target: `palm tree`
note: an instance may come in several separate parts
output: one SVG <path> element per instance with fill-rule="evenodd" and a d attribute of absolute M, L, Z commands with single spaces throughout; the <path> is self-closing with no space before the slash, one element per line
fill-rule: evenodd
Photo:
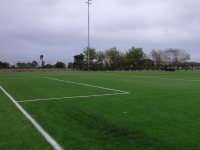
<path fill-rule="evenodd" d="M 41 55 L 40 54 L 40 58 L 42 61 L 42 68 L 44 66 L 43 57 L 45 56 Z"/>

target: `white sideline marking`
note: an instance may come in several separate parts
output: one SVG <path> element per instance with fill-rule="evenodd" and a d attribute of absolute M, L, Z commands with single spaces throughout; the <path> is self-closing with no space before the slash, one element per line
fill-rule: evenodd
<path fill-rule="evenodd" d="M 13 96 L 9 95 L 0 85 L 0 88 L 10 99 L 17 107 L 26 117 L 35 127 L 43 136 L 52 146 L 55 150 L 63 150 L 63 149 L 49 134 L 35 121 L 22 107 L 15 101 L 17 100 L 13 100 L 15 99 L 11 97 Z"/>
<path fill-rule="evenodd" d="M 123 93 L 116 93 L 108 94 L 94 95 L 82 96 L 78 96 L 66 97 L 54 98 L 40 99 L 30 100 L 16 101 L 19 103 L 27 102 L 42 101 L 52 100 L 67 99 L 80 98 L 95 97 L 107 96 L 116 95 L 124 94 L 128 94 L 130 92 L 125 92 Z"/>
<path fill-rule="evenodd" d="M 51 78 L 47 77 L 49 79 L 58 81 L 72 83 L 81 85 L 88 86 L 98 88 L 109 90 L 115 91 L 119 92 L 126 93 L 128 92 L 124 91 L 113 89 L 107 88 L 96 86 L 86 84 L 75 82 L 68 81 L 56 79 L 55 78 Z"/>
<path fill-rule="evenodd" d="M 163 79 L 172 80 L 176 80 L 189 81 L 195 81 L 193 82 L 197 81 L 200 81 L 200 80 L 196 80 L 190 79 L 192 80 L 188 79 L 182 79 L 168 78 L 155 77 L 141 76 L 135 76 L 123 75 L 109 74 L 101 74 L 104 75 L 108 75 L 113 76 L 111 75 L 116 76 L 124 76 L 129 77 L 142 78 L 156 79 Z M 198 78 L 193 78 L 196 79 L 200 79 Z M 188 78 L 189 78 L 189 77 L 188 76 Z"/>
<path fill-rule="evenodd" d="M 148 78 L 161 79 L 173 80 L 177 80 L 188 81 L 200 81 L 200 80 L 192 80 L 182 79 L 168 78 L 156 78 L 152 77 L 140 76 L 143 78 Z M 132 77 L 140 77 L 138 76 L 129 76 Z"/>

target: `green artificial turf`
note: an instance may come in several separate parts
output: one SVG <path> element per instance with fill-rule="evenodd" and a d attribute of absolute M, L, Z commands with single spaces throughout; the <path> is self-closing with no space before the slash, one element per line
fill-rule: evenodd
<path fill-rule="evenodd" d="M 49 150 L 53 150 L 53 148 L 52 148 L 35 128 L 24 116 L 10 100 L 0 89 L 0 149 L 3 150 L 29 150 L 27 149 L 34 150 L 38 149 Z"/>
<path fill-rule="evenodd" d="M 72 72 L 42 73 L 0 73 L 0 85 L 17 101 L 24 101 L 24 103 L 18 102 L 64 149 L 75 150 L 79 149 L 96 150 L 128 150 L 132 149 L 143 150 L 149 150 L 188 149 L 192 150 L 200 149 L 200 71 L 177 71 L 173 72 L 151 71 L 126 71 L 116 72 Z M 0 89 L 0 149 L 43 149 L 53 149 L 50 145 L 35 128 L 17 108 L 5 94 Z M 113 89 L 128 92 L 128 94 L 123 94 L 85 97 L 73 97 L 75 96 L 84 96 L 121 93 L 107 89 Z M 46 99 L 37 101 L 27 101 L 25 100 Z M 57 80 L 50 80 L 49 78 L 59 79 Z M 61 98 L 62 97 L 72 97 L 74 98 Z M 52 98 L 60 98 L 62 99 L 50 99 Z"/>

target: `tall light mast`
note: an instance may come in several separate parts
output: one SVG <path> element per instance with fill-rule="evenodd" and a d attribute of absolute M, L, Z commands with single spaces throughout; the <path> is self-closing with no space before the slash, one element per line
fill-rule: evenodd
<path fill-rule="evenodd" d="M 88 48 L 87 46 L 88 52 L 88 72 L 90 70 L 89 66 L 90 68 L 90 52 L 89 54 L 90 46 L 90 31 L 89 33 L 90 29 L 89 31 L 90 27 L 89 29 L 90 26 L 89 21 L 90 17 L 89 19 L 89 8 L 90 4 L 93 4 L 89 2 L 93 0 L 87 0 L 89 1 L 84 3 L 87 3 L 88 7 Z"/>

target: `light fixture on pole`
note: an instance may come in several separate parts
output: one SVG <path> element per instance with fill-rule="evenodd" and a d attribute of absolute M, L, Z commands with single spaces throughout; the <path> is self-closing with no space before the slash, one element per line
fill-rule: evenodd
<path fill-rule="evenodd" d="M 88 0 L 88 2 L 84 2 L 88 4 L 88 48 L 87 46 L 88 52 L 88 70 L 89 72 L 90 60 L 90 56 L 89 52 L 90 48 L 90 35 L 89 28 L 90 30 L 89 25 L 89 8 L 90 4 L 93 4 L 89 2 L 93 0 Z"/>

